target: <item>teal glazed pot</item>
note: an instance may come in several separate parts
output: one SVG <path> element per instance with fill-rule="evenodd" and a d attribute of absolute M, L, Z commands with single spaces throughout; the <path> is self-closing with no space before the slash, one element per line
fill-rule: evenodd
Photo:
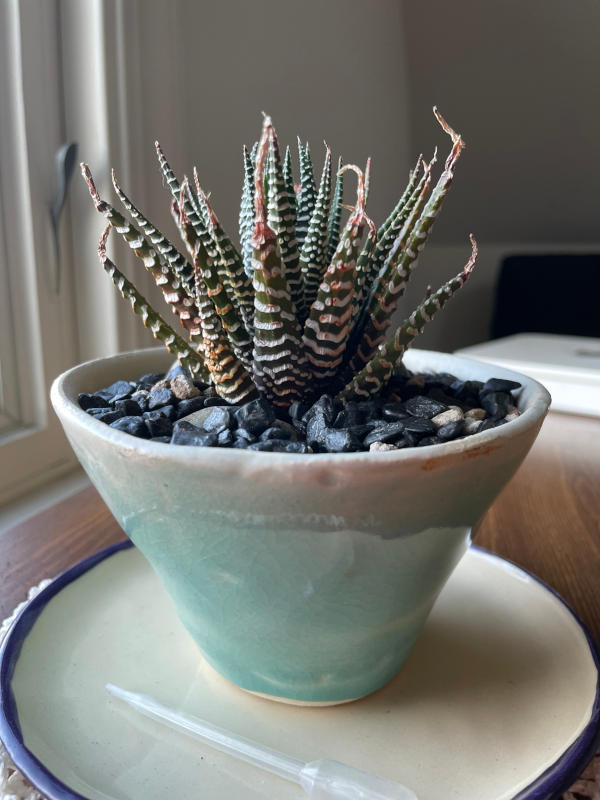
<path fill-rule="evenodd" d="M 401 669 L 442 587 L 465 552 L 479 520 L 519 466 L 534 441 L 550 403 L 549 393 L 538 383 L 515 373 L 462 357 L 417 350 L 407 352 L 404 363 L 413 371 L 449 372 L 465 380 L 504 377 L 523 383 L 518 403 L 522 415 L 504 426 L 445 444 L 389 452 L 299 455 L 169 445 L 135 438 L 94 419 L 78 408 L 78 392 L 93 392 L 119 379 L 134 380 L 144 373 L 166 371 L 173 359 L 163 349 L 149 349 L 84 363 L 59 376 L 53 385 L 50 397 L 76 455 L 121 526 L 148 559 L 172 597 L 178 615 L 209 663 L 222 675 L 246 690 L 291 703 L 333 704 L 363 697 L 385 684 Z"/>

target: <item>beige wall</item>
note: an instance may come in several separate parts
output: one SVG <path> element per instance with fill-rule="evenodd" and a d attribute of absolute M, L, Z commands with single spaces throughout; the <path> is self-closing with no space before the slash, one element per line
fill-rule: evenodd
<path fill-rule="evenodd" d="M 368 154 L 374 158 L 371 213 L 380 219 L 394 202 L 408 171 L 408 109 L 401 27 L 401 8 L 396 0 L 304 0 L 300 3 L 274 0 L 222 0 L 216 3 L 184 0 L 168 3 L 146 0 L 140 35 L 143 44 L 143 68 L 152 69 L 155 80 L 144 83 L 144 146 L 152 166 L 152 141 L 158 137 L 179 172 L 196 164 L 205 188 L 211 191 L 217 213 L 237 237 L 237 210 L 241 191 L 241 145 L 253 142 L 260 133 L 263 110 L 272 116 L 282 142 L 295 144 L 297 134 L 310 141 L 316 168 L 321 170 L 324 137 L 336 155 L 363 166 Z"/>
<path fill-rule="evenodd" d="M 436 101 L 463 134 L 468 145 L 451 201 L 439 222 L 437 242 L 458 242 L 472 228 L 484 242 L 599 242 L 600 217 L 597 199 L 600 145 L 600 3 L 596 0 L 455 0 L 450 3 L 443 0 L 408 1 L 403 3 L 411 114 L 411 147 L 432 140 L 427 106 Z"/>
<path fill-rule="evenodd" d="M 428 281 L 435 286 L 458 270 L 468 254 L 467 234 L 472 231 L 480 242 L 480 260 L 471 281 L 419 338 L 419 346 L 448 350 L 487 339 L 498 267 L 504 255 L 520 252 L 600 251 L 600 212 L 596 190 L 600 166 L 600 47 L 600 2 L 592 0 L 405 0 L 402 5 L 409 93 L 410 149 L 433 146 L 429 106 L 436 102 L 468 142 L 454 186 L 401 309 L 406 313 L 420 298 Z"/>

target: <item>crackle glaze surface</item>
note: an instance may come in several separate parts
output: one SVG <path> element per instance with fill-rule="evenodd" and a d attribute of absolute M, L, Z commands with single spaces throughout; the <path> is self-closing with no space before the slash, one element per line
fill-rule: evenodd
<path fill-rule="evenodd" d="M 369 694 L 390 680 L 400 670 L 438 594 L 466 550 L 473 527 L 518 467 L 534 440 L 550 402 L 544 388 L 522 375 L 521 417 L 503 427 L 448 444 L 387 453 L 297 455 L 163 445 L 134 438 L 92 419 L 77 407 L 77 392 L 95 390 L 120 378 L 133 379 L 146 372 L 168 369 L 170 356 L 159 348 L 86 363 L 62 375 L 53 385 L 52 400 L 76 454 L 123 529 L 148 558 L 173 599 L 180 618 L 208 660 L 223 675 L 244 689 L 294 701 L 339 702 Z M 515 377 L 513 373 L 466 359 L 414 350 L 405 358 L 409 369 L 451 372 L 461 378 Z"/>

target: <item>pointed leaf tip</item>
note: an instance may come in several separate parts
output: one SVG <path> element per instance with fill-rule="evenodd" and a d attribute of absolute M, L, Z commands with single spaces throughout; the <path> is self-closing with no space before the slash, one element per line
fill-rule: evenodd
<path fill-rule="evenodd" d="M 88 187 L 91 196 L 93 200 L 96 207 L 98 207 L 98 205 L 101 201 L 100 196 L 94 182 L 93 177 L 88 165 L 84 162 L 81 162 L 80 166 L 82 175 Z"/>
<path fill-rule="evenodd" d="M 437 108 L 437 106 L 433 106 L 433 112 L 435 116 L 442 128 L 451 138 L 454 144 L 461 142 L 461 147 L 465 147 L 466 145 L 461 135 L 455 132 L 453 128 L 449 125 Z"/>
<path fill-rule="evenodd" d="M 349 170 L 354 171 L 357 175 L 358 180 L 357 195 L 357 202 L 354 210 L 355 216 L 362 216 L 364 213 L 366 200 L 365 189 L 365 176 L 362 170 L 357 166 L 353 164 L 345 164 L 338 172 L 338 176 Z"/>

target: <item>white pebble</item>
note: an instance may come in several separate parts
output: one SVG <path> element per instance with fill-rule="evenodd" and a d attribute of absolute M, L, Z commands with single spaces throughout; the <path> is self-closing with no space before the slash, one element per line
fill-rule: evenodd
<path fill-rule="evenodd" d="M 463 413 L 458 407 L 448 408 L 446 411 L 440 413 L 433 417 L 431 421 L 434 423 L 437 428 L 441 428 L 443 426 L 463 419 Z"/>
<path fill-rule="evenodd" d="M 486 416 L 486 411 L 482 408 L 474 408 L 469 410 L 465 412 L 465 417 L 476 420 L 483 420 Z"/>
<path fill-rule="evenodd" d="M 375 441 L 370 446 L 370 452 L 381 452 L 397 450 L 400 449 L 395 446 L 391 444 L 385 443 L 379 441 Z"/>

